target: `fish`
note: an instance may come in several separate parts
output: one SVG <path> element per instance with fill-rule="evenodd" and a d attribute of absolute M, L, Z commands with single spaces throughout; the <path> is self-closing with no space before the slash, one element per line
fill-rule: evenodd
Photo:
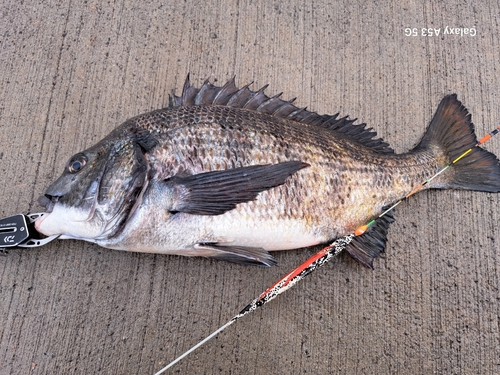
<path fill-rule="evenodd" d="M 500 192 L 500 166 L 496 155 L 478 147 L 470 114 L 454 94 L 444 96 L 422 138 L 412 150 L 398 154 L 370 128 L 347 116 L 323 115 L 293 105 L 294 100 L 282 100 L 281 95 L 267 96 L 267 85 L 255 91 L 248 85 L 238 88 L 234 77 L 219 87 L 206 80 L 199 88 L 192 85 L 188 76 L 179 97 L 172 91 L 168 106 L 126 120 L 95 145 L 70 157 L 60 177 L 49 186 L 38 201 L 47 212 L 35 221 L 35 230 L 47 236 L 88 241 L 106 248 L 129 251 L 207 257 L 247 265 L 273 266 L 276 262 L 270 251 L 297 249 L 328 243 L 347 234 L 376 217 L 391 204 L 401 199 L 430 175 L 446 166 L 467 149 L 472 148 L 467 158 L 426 184 L 425 189 L 464 189 L 494 193 Z M 388 228 L 394 220 L 392 212 L 378 220 L 362 236 L 356 237 L 346 249 L 350 256 L 365 266 L 373 269 L 373 261 L 385 250 Z"/>

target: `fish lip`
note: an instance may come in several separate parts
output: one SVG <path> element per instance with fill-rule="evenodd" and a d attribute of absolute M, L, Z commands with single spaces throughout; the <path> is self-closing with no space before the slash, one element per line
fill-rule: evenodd
<path fill-rule="evenodd" d="M 53 196 L 48 194 L 44 194 L 46 195 L 43 195 L 38 198 L 38 202 L 41 206 L 45 207 L 45 211 L 46 213 L 50 213 L 52 212 L 55 205 L 58 201 L 60 197 L 61 196 Z"/>

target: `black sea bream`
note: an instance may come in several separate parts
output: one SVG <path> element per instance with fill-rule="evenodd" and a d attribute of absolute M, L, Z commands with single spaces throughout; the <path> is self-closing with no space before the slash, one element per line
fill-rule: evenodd
<path fill-rule="evenodd" d="M 442 100 L 421 142 L 407 154 L 397 154 L 372 131 L 345 118 L 309 112 L 279 98 L 266 96 L 263 89 L 253 92 L 246 86 L 238 90 L 233 79 L 220 88 L 206 82 L 198 89 L 186 82 L 181 96 L 172 95 L 169 107 L 129 119 L 94 146 L 71 157 L 65 167 L 62 176 L 51 185 L 39 200 L 49 213 L 36 221 L 36 229 L 47 236 L 61 234 L 60 238 L 86 240 L 107 248 L 143 252 L 213 257 L 245 264 L 273 265 L 274 260 L 267 251 L 292 249 L 325 243 L 349 233 L 380 214 L 385 207 L 403 197 L 416 186 L 469 148 L 474 147 L 472 153 L 427 185 L 426 188 L 450 188 L 500 192 L 500 166 L 494 155 L 478 147 L 470 115 L 454 94 Z M 348 246 L 349 254 L 370 268 L 373 260 L 383 250 L 388 226 L 393 219 L 388 215 Z"/>

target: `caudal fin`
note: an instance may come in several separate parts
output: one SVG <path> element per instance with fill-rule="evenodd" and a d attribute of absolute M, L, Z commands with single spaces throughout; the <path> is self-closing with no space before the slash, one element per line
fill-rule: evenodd
<path fill-rule="evenodd" d="M 451 170 L 446 172 L 447 178 L 443 178 L 430 185 L 434 188 L 447 188 L 462 189 L 491 192 L 500 192 L 500 163 L 495 155 L 477 146 L 478 141 L 474 132 L 474 126 L 471 121 L 471 116 L 461 102 L 457 100 L 456 93 L 443 98 L 427 130 L 419 144 L 415 147 L 414 151 L 433 149 L 446 158 L 444 165 L 450 163 L 469 149 L 473 149 L 468 155 L 453 165 Z"/>

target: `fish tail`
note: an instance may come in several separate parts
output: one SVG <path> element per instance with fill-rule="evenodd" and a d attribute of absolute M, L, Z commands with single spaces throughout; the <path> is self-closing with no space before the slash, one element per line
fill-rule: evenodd
<path fill-rule="evenodd" d="M 474 132 L 474 126 L 471 120 L 471 116 L 467 110 L 457 98 L 456 93 L 445 97 L 441 102 L 427 130 L 419 144 L 414 148 L 413 152 L 432 151 L 441 162 L 443 168 L 452 163 L 470 149 L 466 157 L 454 164 L 451 171 L 446 173 L 444 178 L 435 179 L 428 187 L 446 189 L 451 188 L 490 192 L 500 192 L 500 166 L 499 161 L 495 155 L 479 147 L 477 138 Z"/>

